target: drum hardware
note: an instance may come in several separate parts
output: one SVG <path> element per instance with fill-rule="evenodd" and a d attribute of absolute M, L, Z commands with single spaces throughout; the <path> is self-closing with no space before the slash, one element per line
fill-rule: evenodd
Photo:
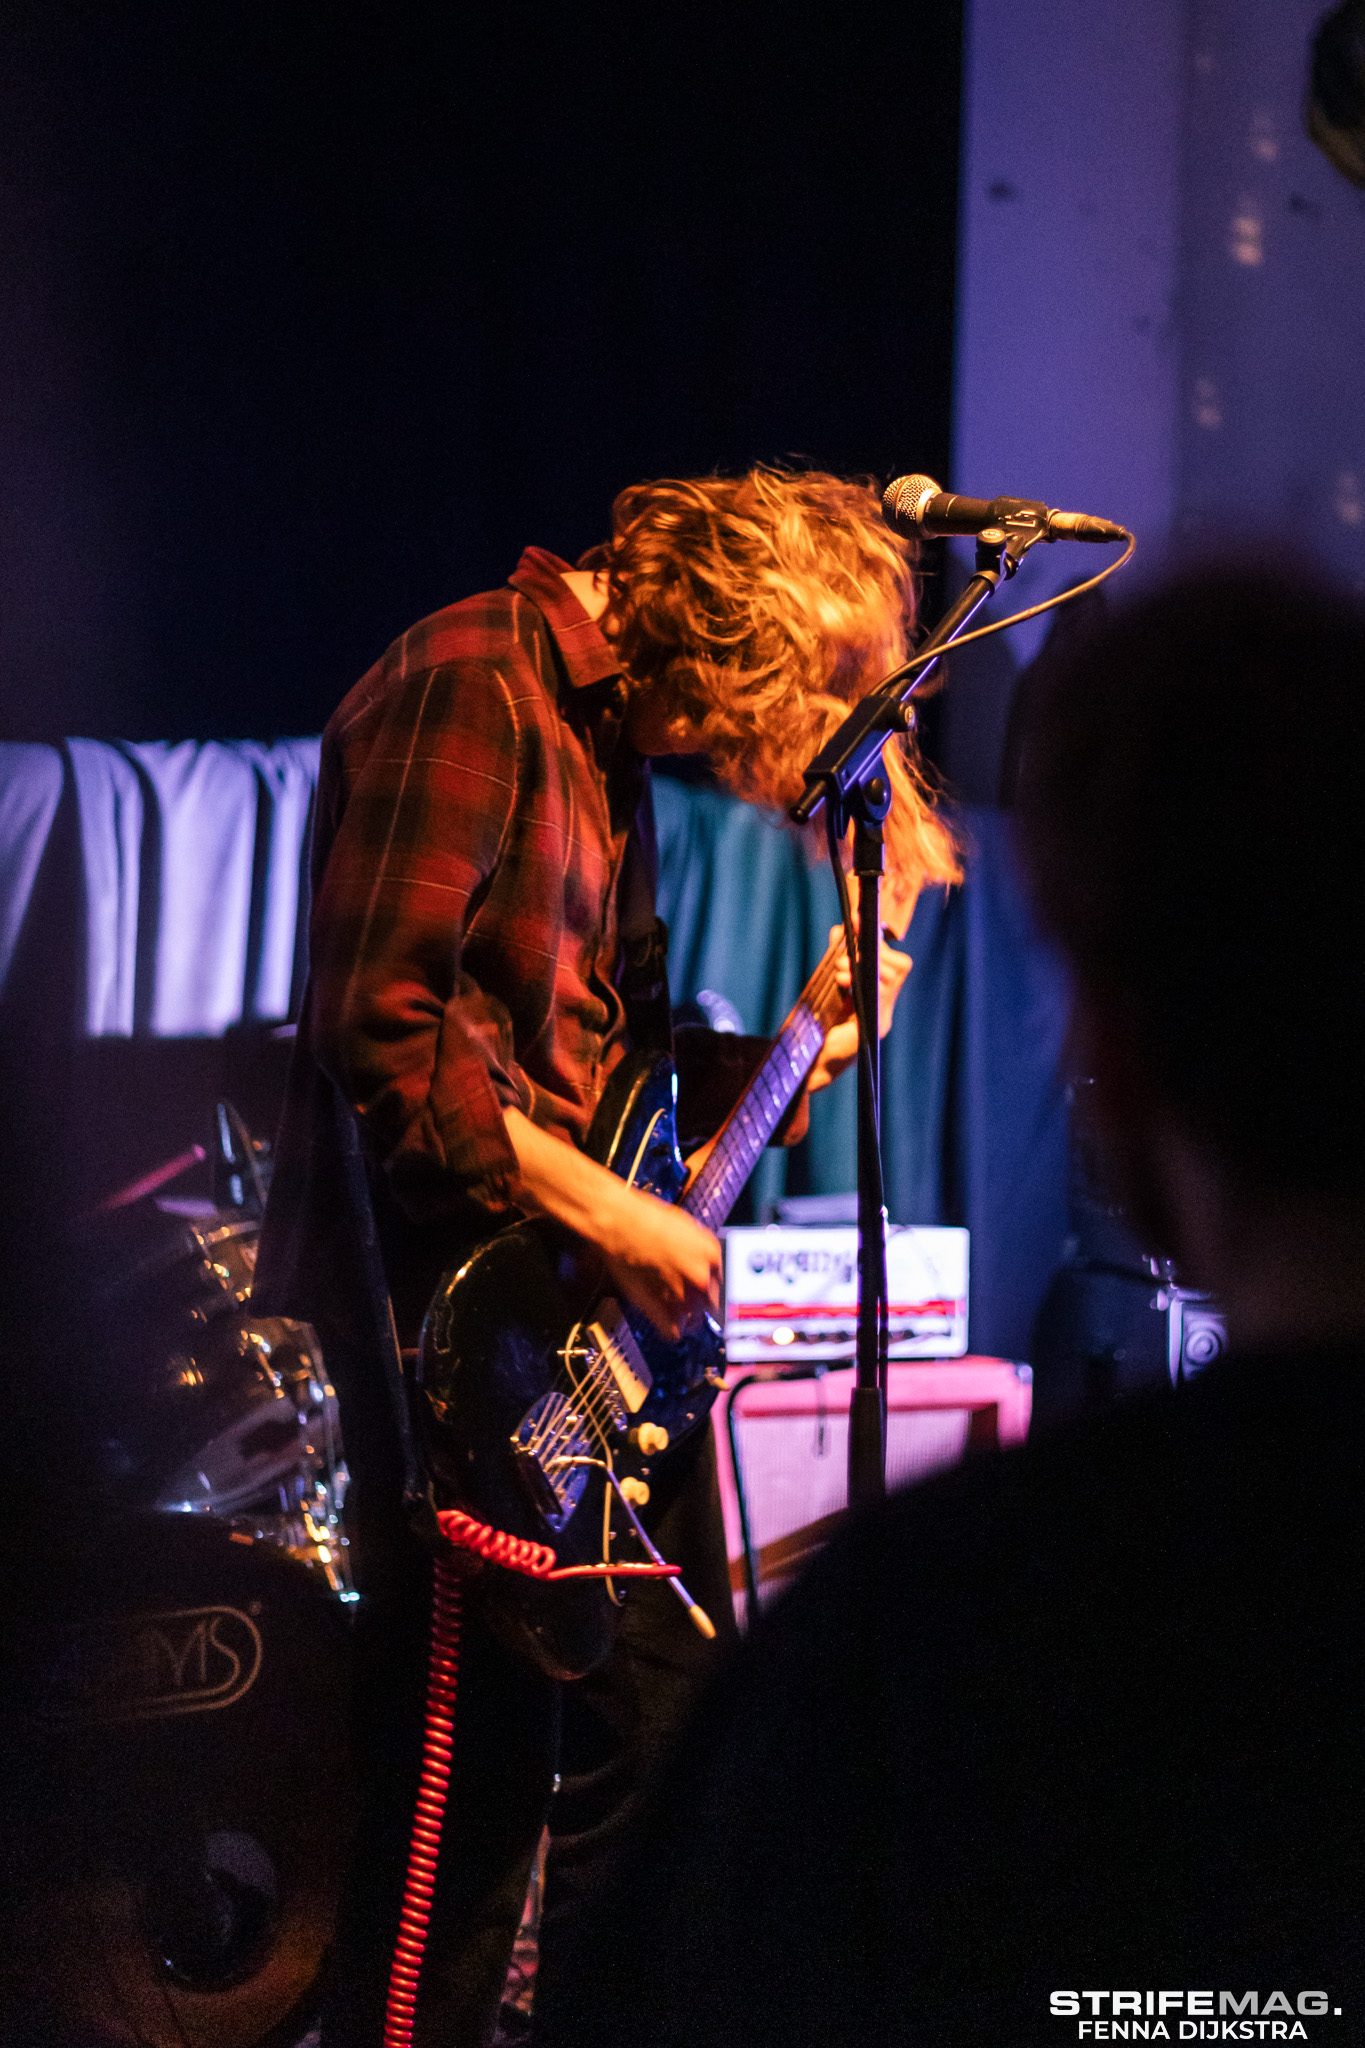
<path fill-rule="evenodd" d="M 260 1218 L 247 1208 L 211 1209 L 204 1205 L 145 1198 L 89 1219 L 73 1244 L 90 1310 L 66 1361 L 69 1377 L 81 1387 L 93 1501 L 114 1514 L 141 1510 L 219 1517 L 243 1540 L 273 1545 L 322 1575 L 333 1596 L 350 1605 L 355 1600 L 343 1514 L 347 1482 L 337 1405 L 315 1332 L 305 1322 L 253 1315 L 250 1302 Z M 218 1105 L 237 1164 L 259 1152 L 230 1105 Z"/>
<path fill-rule="evenodd" d="M 269 1145 L 253 1139 L 235 1106 L 221 1099 L 215 1104 L 213 1131 L 213 1201 L 222 1210 L 230 1209 L 258 1218 L 263 1214 L 269 1179 Z"/>
<path fill-rule="evenodd" d="M 251 1367 L 254 1379 L 237 1390 L 245 1403 L 240 1414 L 198 1448 L 164 1482 L 153 1504 L 161 1512 L 215 1515 L 228 1521 L 238 1538 L 271 1543 L 323 1574 L 333 1593 L 347 1605 L 356 1601 L 343 1516 L 348 1477 L 342 1454 L 336 1394 L 321 1368 L 320 1349 L 309 1325 L 276 1318 L 247 1318 L 237 1325 L 221 1324 L 208 1330 L 195 1358 L 178 1355 L 176 1381 L 186 1391 L 204 1387 L 214 1375 L 212 1360 L 228 1344 Z"/>
<path fill-rule="evenodd" d="M 215 1104 L 209 1148 L 195 1144 L 100 1200 L 91 1213 L 92 1217 L 110 1214 L 153 1196 L 194 1167 L 211 1158 L 213 1197 L 206 1207 L 246 1214 L 258 1218 L 263 1214 L 271 1167 L 271 1144 L 254 1138 L 234 1105 L 222 1099 Z"/>

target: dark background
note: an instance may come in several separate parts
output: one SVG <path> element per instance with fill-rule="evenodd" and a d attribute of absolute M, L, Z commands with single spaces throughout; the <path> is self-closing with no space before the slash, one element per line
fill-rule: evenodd
<path fill-rule="evenodd" d="M 138 4 L 113 8 L 30 0 L 6 10 L 0 43 L 0 737 L 263 737 L 318 729 L 351 682 L 413 618 L 506 576 L 528 540 L 572 557 L 604 534 L 611 496 L 629 480 L 797 457 L 845 472 L 948 469 L 961 21 L 959 0 L 914 5 L 622 7 Z"/>

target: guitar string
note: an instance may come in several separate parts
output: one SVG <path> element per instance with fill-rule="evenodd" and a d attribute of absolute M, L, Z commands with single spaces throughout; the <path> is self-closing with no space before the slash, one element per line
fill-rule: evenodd
<path fill-rule="evenodd" d="M 593 1376 L 604 1379 L 598 1370 L 598 1360 L 583 1377 L 570 1364 L 566 1355 L 566 1372 L 578 1407 L 585 1415 L 590 1426 L 597 1431 L 600 1439 L 607 1422 L 615 1420 L 611 1410 L 609 1392 L 604 1383 L 600 1403 L 596 1396 L 596 1389 L 593 1383 Z"/>
<path fill-rule="evenodd" d="M 607 1351 L 599 1351 L 588 1372 L 590 1382 L 594 1381 L 601 1394 L 600 1406 L 593 1406 L 595 1387 L 590 1383 L 583 1397 L 584 1405 L 590 1408 L 599 1425 L 599 1437 L 606 1448 L 601 1426 L 608 1421 L 613 1428 L 620 1427 L 616 1401 L 612 1395 L 617 1391 Z M 612 1331 L 606 1327 L 606 1318 L 599 1318 L 609 1343 L 614 1341 Z M 575 1377 L 575 1386 L 582 1385 Z"/>
<path fill-rule="evenodd" d="M 609 1359 L 605 1353 L 599 1353 L 585 1380 L 581 1379 L 570 1364 L 566 1346 L 565 1367 L 572 1386 L 606 1456 L 611 1456 L 605 1432 L 608 1424 L 614 1429 L 621 1426 L 613 1396 L 614 1381 Z M 572 1425 L 561 1411 L 554 1441 L 548 1454 L 557 1458 L 562 1450 L 565 1437 L 572 1434 Z M 537 1456 L 541 1455 L 541 1438 L 535 1438 L 529 1447 Z M 594 1378 L 601 1389 L 601 1406 L 594 1397 Z M 617 1317 L 625 1323 L 624 1311 L 617 1304 Z M 606 1333 L 611 1340 L 612 1332 L 607 1328 Z"/>
<path fill-rule="evenodd" d="M 545 1469 L 558 1461 L 566 1443 L 577 1440 L 587 1442 L 577 1412 L 573 1407 L 570 1395 L 556 1391 L 556 1405 L 547 1411 L 542 1424 L 527 1447 Z"/>
<path fill-rule="evenodd" d="M 566 1445 L 576 1440 L 586 1443 L 589 1439 L 582 1433 L 581 1420 L 569 1397 L 556 1389 L 559 1405 L 547 1417 L 545 1426 L 537 1430 L 527 1448 L 545 1468 L 551 1463 L 560 1463 Z M 596 1433 L 604 1451 L 607 1451 L 601 1416 L 582 1383 L 569 1367 L 568 1372 L 572 1391 L 578 1395 L 580 1408 L 586 1411 L 589 1427 Z"/>
<path fill-rule="evenodd" d="M 588 1412 L 588 1419 L 605 1456 L 610 1464 L 611 1454 L 602 1423 L 597 1411 L 593 1406 L 589 1395 L 584 1392 L 583 1385 L 571 1362 L 571 1356 L 566 1347 L 565 1356 L 565 1366 L 584 1409 Z"/>
<path fill-rule="evenodd" d="M 566 1413 L 570 1406 L 568 1398 L 561 1394 L 556 1397 L 558 1404 L 526 1446 L 528 1453 L 537 1461 L 552 1487 L 561 1508 L 566 1504 L 555 1486 L 555 1481 L 550 1469 L 552 1465 L 557 1464 L 566 1439 L 565 1427 Z"/>
<path fill-rule="evenodd" d="M 591 1457 L 584 1458 L 577 1445 L 590 1450 L 590 1442 L 568 1419 L 572 1412 L 567 1401 L 561 1396 L 562 1405 L 557 1421 L 552 1452 L 548 1454 L 548 1461 L 576 1467 L 599 1462 Z M 612 1463 L 611 1452 L 602 1435 L 601 1429 L 596 1429 L 606 1463 L 606 1469 L 610 1471 Z M 604 1493 L 604 1519 L 606 1530 L 610 1529 L 610 1513 L 611 1491 L 608 1487 Z M 620 1598 L 609 1583 L 605 1587 L 609 1598 L 620 1605 Z M 604 1539 L 603 1562 L 609 1562 L 609 1535 Z M 537 1441 L 532 1447 L 539 1459 L 540 1446 Z M 564 1505 L 564 1499 L 555 1487 L 557 1499 Z M 571 1378 L 575 1377 L 567 1363 L 567 1350 L 566 1346 L 566 1366 Z M 567 1440 L 569 1448 L 568 1455 L 563 1455 Z M 567 1496 L 569 1482 L 565 1483 L 565 1492 Z M 554 1479 L 549 1482 L 554 1488 Z"/>
<path fill-rule="evenodd" d="M 614 1428 L 620 1427 L 618 1408 L 618 1392 L 608 1353 L 604 1351 L 598 1353 L 588 1372 L 587 1386 L 568 1367 L 574 1386 L 597 1428 L 600 1442 L 606 1450 L 604 1427 L 607 1422 Z M 609 1344 L 615 1340 L 613 1331 L 608 1327 L 611 1317 L 603 1316 L 600 1320 Z M 616 1303 L 615 1319 L 625 1323 L 624 1313 Z M 600 1405 L 593 1399 L 599 1387 L 601 1396 Z"/>
<path fill-rule="evenodd" d="M 554 1413 L 549 1427 L 536 1432 L 527 1448 L 547 1473 L 551 1465 L 567 1462 L 563 1453 L 576 1443 L 590 1442 L 580 1426 L 584 1418 L 609 1461 L 611 1454 L 606 1432 L 607 1426 L 618 1427 L 617 1418 L 612 1406 L 607 1378 L 610 1366 L 603 1372 L 600 1359 L 594 1363 L 588 1379 L 581 1378 L 570 1365 L 567 1346 L 563 1355 L 572 1394 L 577 1397 L 577 1410 L 562 1392 L 559 1397 L 561 1405 Z M 596 1375 L 602 1386 L 602 1406 L 594 1397 L 591 1375 Z"/>
<path fill-rule="evenodd" d="M 781 1111 L 770 1095 L 766 1105 L 759 1104 L 758 1113 L 747 1103 L 737 1112 L 728 1135 L 730 1142 L 721 1144 L 699 1180 L 688 1206 L 695 1212 L 710 1213 L 718 1196 L 725 1196 L 727 1209 L 752 1170 L 759 1154 L 780 1119 Z M 762 1084 L 771 1077 L 765 1062 L 750 1090 L 762 1092 Z"/>
<path fill-rule="evenodd" d="M 583 1407 L 588 1410 L 603 1453 L 609 1480 L 614 1467 L 611 1450 L 592 1404 L 591 1395 L 586 1392 L 572 1364 L 572 1353 L 567 1345 L 564 1352 L 565 1368 L 575 1387 L 579 1389 Z M 604 1491 L 604 1510 L 602 1562 L 610 1563 L 611 1502 L 613 1497 L 610 1485 Z M 612 1583 L 609 1579 L 604 1583 L 609 1599 L 619 1606 L 622 1596 L 618 1596 Z M 600 1353 L 591 1370 L 600 1373 L 604 1354 Z M 605 1372 L 610 1373 L 609 1361 Z M 609 1341 L 611 1333 L 606 1331 Z"/>
<path fill-rule="evenodd" d="M 604 1363 L 603 1353 L 598 1355 L 585 1378 L 581 1378 L 569 1364 L 570 1352 L 567 1344 L 561 1352 L 566 1368 L 560 1379 L 567 1378 L 570 1392 L 578 1397 L 580 1406 L 588 1412 L 589 1420 L 599 1428 L 604 1418 L 615 1424 L 616 1418 L 611 1397 L 612 1387 L 609 1362 Z M 566 1424 L 564 1409 L 555 1415 L 556 1431 L 561 1437 Z M 602 1400 L 600 1406 L 595 1398 L 597 1386 L 601 1389 Z M 534 1440 L 536 1448 L 541 1441 L 539 1437 Z M 566 1398 L 561 1390 L 561 1401 Z M 582 1329 L 579 1323 L 574 1329 Z"/>
<path fill-rule="evenodd" d="M 605 1452 L 607 1448 L 603 1423 L 609 1418 L 593 1401 L 591 1392 L 569 1364 L 566 1350 L 566 1372 L 579 1406 L 575 1409 L 568 1398 L 561 1395 L 563 1405 L 556 1415 L 554 1427 L 547 1442 L 545 1456 L 558 1459 L 566 1442 L 579 1430 L 580 1410 L 584 1412 L 589 1427 L 597 1436 Z"/>
<path fill-rule="evenodd" d="M 534 1455 L 541 1456 L 550 1447 L 557 1447 L 562 1440 L 566 1427 L 574 1426 L 569 1423 L 571 1405 L 570 1394 L 557 1387 L 551 1387 L 549 1399 L 533 1432 L 527 1447 Z"/>

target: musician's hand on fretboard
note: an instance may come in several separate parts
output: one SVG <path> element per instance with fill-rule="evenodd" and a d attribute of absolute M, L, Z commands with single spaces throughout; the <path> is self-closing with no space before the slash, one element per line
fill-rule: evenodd
<path fill-rule="evenodd" d="M 857 1025 L 852 1002 L 850 969 L 846 951 L 840 942 L 836 971 L 843 1013 L 827 1030 L 822 1048 L 812 1068 L 807 1086 L 810 1093 L 826 1087 L 852 1064 L 857 1056 Z M 879 1037 L 885 1038 L 891 1027 L 896 1001 L 913 964 L 911 957 L 888 944 L 884 937 L 879 956 Z M 830 933 L 831 944 L 842 940 L 841 926 L 833 926 Z"/>

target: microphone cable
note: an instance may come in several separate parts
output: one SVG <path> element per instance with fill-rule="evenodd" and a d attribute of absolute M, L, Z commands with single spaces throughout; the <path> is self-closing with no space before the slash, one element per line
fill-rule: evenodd
<path fill-rule="evenodd" d="M 917 668 L 949 654 L 966 645 L 997 633 L 1073 601 L 1095 589 L 1126 566 L 1136 551 L 1136 538 L 1129 530 L 1123 529 L 1127 543 L 1122 555 L 1090 578 L 1034 605 L 1013 613 L 911 657 L 874 686 L 881 689 L 888 682 L 910 674 Z"/>

